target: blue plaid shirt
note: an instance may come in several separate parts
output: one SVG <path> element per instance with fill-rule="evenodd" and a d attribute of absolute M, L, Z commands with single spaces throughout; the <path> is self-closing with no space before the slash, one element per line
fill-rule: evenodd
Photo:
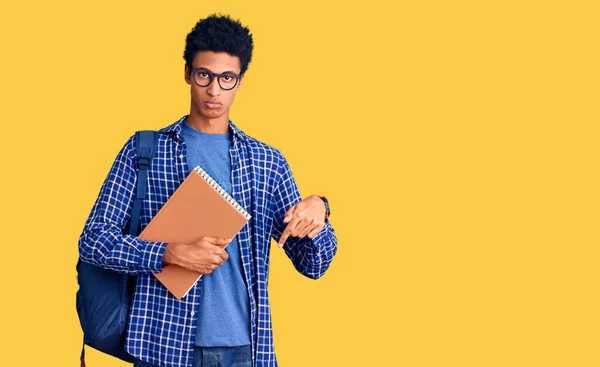
<path fill-rule="evenodd" d="M 122 273 L 137 275 L 137 283 L 127 331 L 126 351 L 137 358 L 162 367 L 176 367 L 192 366 L 197 317 L 202 287 L 195 286 L 183 300 L 176 300 L 152 274 L 162 270 L 162 259 L 167 243 L 144 241 L 134 236 L 122 234 L 130 218 L 134 200 L 137 175 L 134 135 L 121 150 L 102 186 L 79 240 L 79 252 L 82 260 Z M 250 302 L 250 319 L 253 360 L 255 366 L 277 366 L 274 348 L 268 292 L 268 278 L 271 237 L 278 241 L 286 225 L 283 221 L 285 212 L 302 200 L 288 163 L 280 151 L 246 135 L 230 121 L 233 143 L 230 153 L 232 161 L 232 196 L 253 216 L 238 234 L 243 266 Z M 142 209 L 141 222 L 142 228 L 147 225 L 188 174 L 185 143 L 180 134 L 185 115 L 179 121 L 159 131 L 157 150 L 148 172 L 148 193 Z M 331 224 L 327 220 L 324 227 L 313 239 L 289 237 L 284 247 L 285 252 L 300 273 L 315 280 L 325 273 L 337 250 L 337 240 Z"/>

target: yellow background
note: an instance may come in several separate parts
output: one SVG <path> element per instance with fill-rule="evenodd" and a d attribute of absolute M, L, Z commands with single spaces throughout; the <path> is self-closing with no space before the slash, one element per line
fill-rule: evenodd
<path fill-rule="evenodd" d="M 214 12 L 228 13 L 250 27 L 255 41 L 254 58 L 230 116 L 246 133 L 280 149 L 289 161 L 303 196 L 316 193 L 329 197 L 340 250 L 326 276 L 315 282 L 298 275 L 280 249 L 273 247 L 270 282 L 276 352 L 281 366 L 600 366 L 599 242 L 599 105 L 598 8 L 593 1 L 410 1 L 327 2 L 314 0 L 298 2 L 122 2 L 28 1 L 2 4 L 0 13 L 2 158 L 2 240 L 1 366 L 77 365 L 82 336 L 75 310 L 77 239 L 111 163 L 124 142 L 137 129 L 159 129 L 189 112 L 189 87 L 183 82 L 183 41 L 196 20 Z M 126 366 L 90 349 L 87 366 Z"/>

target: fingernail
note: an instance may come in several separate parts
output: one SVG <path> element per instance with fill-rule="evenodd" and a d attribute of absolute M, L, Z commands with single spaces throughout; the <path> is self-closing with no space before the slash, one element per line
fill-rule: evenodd
<path fill-rule="evenodd" d="M 279 243 L 278 245 L 280 249 L 281 248 L 283 247 L 283 243 Z"/>

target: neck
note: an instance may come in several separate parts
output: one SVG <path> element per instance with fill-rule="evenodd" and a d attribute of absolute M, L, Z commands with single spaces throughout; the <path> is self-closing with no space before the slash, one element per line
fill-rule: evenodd
<path fill-rule="evenodd" d="M 192 109 L 187 119 L 187 124 L 197 130 L 210 134 L 226 134 L 229 130 L 229 121 L 228 114 L 213 119 L 202 116 L 197 113 Z"/>

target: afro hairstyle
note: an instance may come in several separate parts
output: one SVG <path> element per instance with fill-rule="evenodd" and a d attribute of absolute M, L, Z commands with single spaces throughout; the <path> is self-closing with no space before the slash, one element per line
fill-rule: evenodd
<path fill-rule="evenodd" d="M 202 51 L 225 52 L 233 56 L 237 56 L 240 60 L 241 75 L 244 75 L 252 58 L 253 44 L 253 38 L 248 28 L 243 26 L 238 20 L 233 20 L 229 15 L 219 15 L 213 14 L 204 19 L 199 20 L 187 36 L 184 53 L 184 59 L 189 68 L 192 69 L 193 61 L 197 52 Z"/>

